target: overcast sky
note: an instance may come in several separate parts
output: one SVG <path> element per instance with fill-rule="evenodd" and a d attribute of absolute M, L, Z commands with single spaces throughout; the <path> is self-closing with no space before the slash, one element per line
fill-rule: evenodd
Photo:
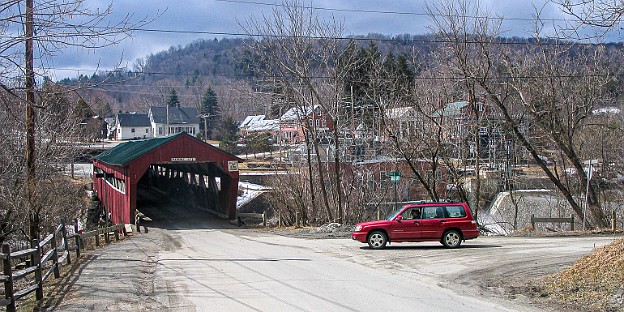
<path fill-rule="evenodd" d="M 133 14 L 135 19 L 158 16 L 154 21 L 141 29 L 158 31 L 135 31 L 131 38 L 118 45 L 94 50 L 72 48 L 48 60 L 46 67 L 54 69 L 53 79 L 58 80 L 67 77 L 75 77 L 80 74 L 91 75 L 96 68 L 107 70 L 118 66 L 132 68 L 137 58 L 143 58 L 150 54 L 165 50 L 172 46 L 184 46 L 198 39 L 224 38 L 223 32 L 230 37 L 243 32 L 239 24 L 253 16 L 259 18 L 263 15 L 270 15 L 275 6 L 269 4 L 282 4 L 277 0 L 112 0 L 114 14 L 110 18 L 118 21 L 128 14 Z M 331 14 L 345 25 L 345 35 L 364 35 L 370 33 L 378 33 L 390 35 L 405 34 L 425 34 L 429 32 L 430 19 L 424 13 L 425 0 L 309 0 L 305 2 L 323 10 L 317 11 L 320 16 L 327 16 Z M 481 3 L 495 15 L 504 18 L 502 26 L 506 36 L 530 37 L 535 9 L 540 9 L 542 18 L 557 20 L 563 18 L 557 7 L 545 0 L 482 0 Z M 87 0 L 86 4 L 94 8 L 108 6 L 111 0 Z M 188 31 L 196 31 L 205 33 L 184 33 Z M 177 31 L 172 34 L 165 31 Z"/>

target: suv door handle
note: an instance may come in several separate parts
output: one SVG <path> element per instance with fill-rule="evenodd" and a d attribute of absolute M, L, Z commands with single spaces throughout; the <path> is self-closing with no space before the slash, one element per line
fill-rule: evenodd
<path fill-rule="evenodd" d="M 445 221 L 447 220 L 441 220 L 438 222 L 443 223 L 447 222 Z"/>
<path fill-rule="evenodd" d="M 415 225 L 419 225 L 421 224 L 417 221 L 414 221 L 413 224 Z"/>

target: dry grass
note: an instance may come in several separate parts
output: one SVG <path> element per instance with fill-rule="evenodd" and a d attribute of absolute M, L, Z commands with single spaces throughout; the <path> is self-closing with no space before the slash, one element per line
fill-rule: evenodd
<path fill-rule="evenodd" d="M 559 302 L 587 307 L 591 310 L 602 311 L 624 311 L 624 238 L 610 244 L 596 249 L 590 254 L 582 258 L 569 268 L 548 277 L 544 281 L 544 286 L 550 297 Z"/>

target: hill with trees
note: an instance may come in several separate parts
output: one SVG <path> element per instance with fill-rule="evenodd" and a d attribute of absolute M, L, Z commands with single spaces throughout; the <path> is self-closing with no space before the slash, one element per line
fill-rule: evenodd
<path fill-rule="evenodd" d="M 239 120 L 250 114 L 277 114 L 270 111 L 270 103 L 275 100 L 271 93 L 279 92 L 272 84 L 273 78 L 259 72 L 259 59 L 252 51 L 251 47 L 254 42 L 249 39 L 225 38 L 220 40 L 198 40 L 185 46 L 176 46 L 135 61 L 133 68 L 122 68 L 111 71 L 97 72 L 90 76 L 81 75 L 73 79 L 67 78 L 57 82 L 62 85 L 82 88 L 80 92 L 88 101 L 94 111 L 102 112 L 141 111 L 150 106 L 166 104 L 172 89 L 176 90 L 180 99 L 180 105 L 201 107 L 202 98 L 209 87 L 215 92 L 222 108 L 222 113 Z M 389 36 L 378 34 L 370 34 L 342 40 L 343 48 L 348 51 L 348 47 L 359 49 L 359 58 L 374 57 L 384 58 L 388 62 L 397 62 L 397 67 L 417 71 L 421 64 L 433 62 L 432 54 L 436 53 L 442 43 L 439 38 L 432 35 L 408 35 Z M 535 40 L 515 37 L 498 39 L 520 53 L 530 44 L 534 44 Z M 620 53 L 604 53 L 613 60 L 608 61 L 613 73 L 621 73 Z M 595 45 L 596 49 L 620 50 L 623 45 L 619 43 L 610 43 L 602 45 Z M 614 79 L 609 87 L 619 93 L 621 79 Z M 570 53 L 574 54 L 577 47 L 571 45 Z"/>

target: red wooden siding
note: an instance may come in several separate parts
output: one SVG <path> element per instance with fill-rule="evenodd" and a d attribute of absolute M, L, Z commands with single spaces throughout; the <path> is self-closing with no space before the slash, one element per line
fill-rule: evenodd
<path fill-rule="evenodd" d="M 234 219 L 236 211 L 236 198 L 238 191 L 239 172 L 228 170 L 228 161 L 242 161 L 236 157 L 188 135 L 183 134 L 141 155 L 123 166 L 109 164 L 97 159 L 94 160 L 94 168 L 101 168 L 109 177 L 110 173 L 115 177 L 125 181 L 125 194 L 120 192 L 105 182 L 103 178 L 93 177 L 94 183 L 94 190 L 110 214 L 113 222 L 133 223 L 136 209 L 138 182 L 151 164 L 174 163 L 173 158 L 194 159 L 195 162 L 208 162 L 213 163 L 229 176 L 222 179 L 222 192 L 226 194 L 224 204 L 227 208 L 229 218 Z"/>

